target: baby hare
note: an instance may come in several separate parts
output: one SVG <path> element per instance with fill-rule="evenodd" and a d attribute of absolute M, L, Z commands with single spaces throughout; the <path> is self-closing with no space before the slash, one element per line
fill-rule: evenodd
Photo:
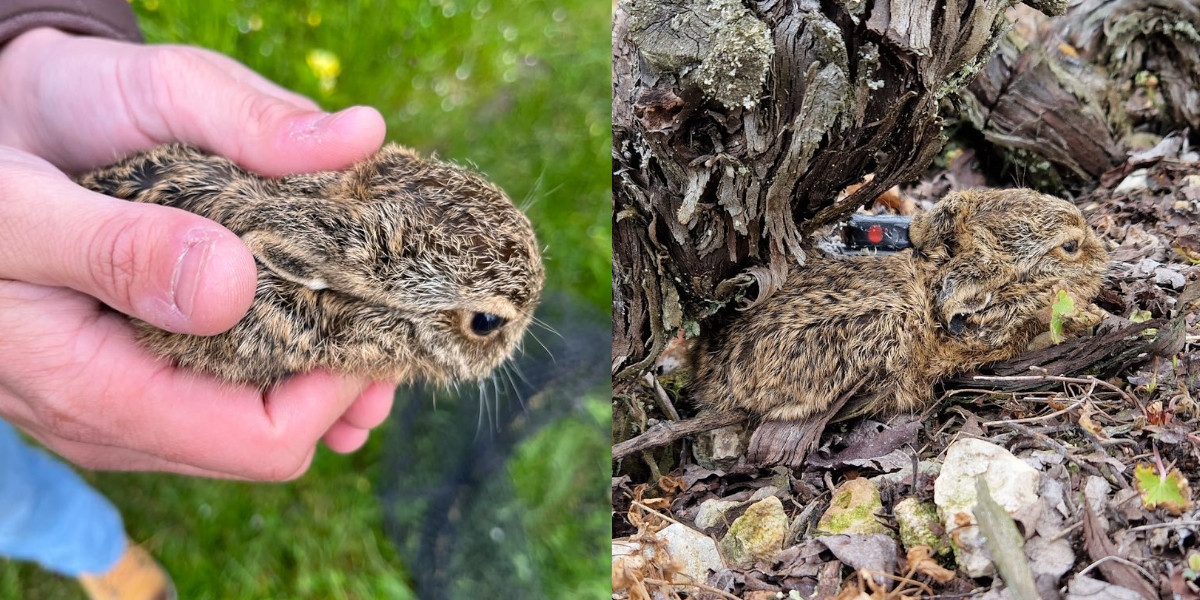
<path fill-rule="evenodd" d="M 502 192 L 479 175 L 452 164 L 421 158 L 411 151 L 392 144 L 346 171 L 264 178 L 245 171 L 228 160 L 182 145 L 165 145 L 85 175 L 78 180 L 84 187 L 115 197 L 176 207 L 213 219 L 240 236 L 256 258 L 259 276 L 253 304 L 247 315 L 228 332 L 208 337 L 171 333 L 135 321 L 142 342 L 155 353 L 186 367 L 230 381 L 267 387 L 290 375 L 316 368 L 395 381 L 422 378 L 444 382 L 483 378 L 511 355 L 531 319 L 543 288 L 543 269 L 532 225 Z"/>
<path fill-rule="evenodd" d="M 691 394 L 700 404 L 722 410 L 742 409 L 772 420 L 801 420 L 828 409 L 831 403 L 859 384 L 860 412 L 890 412 L 918 410 L 933 401 L 933 386 L 942 378 L 1020 354 L 1043 328 L 1037 314 L 1049 307 L 1057 290 L 1065 290 L 1079 302 L 1089 302 L 1098 292 L 1109 259 L 1103 245 L 1074 204 L 1025 189 L 1008 190 L 966 190 L 948 195 L 930 211 L 914 217 L 909 231 L 913 248 L 893 255 L 842 259 L 814 258 L 791 274 L 782 289 L 762 304 L 740 314 L 696 346 Z"/>

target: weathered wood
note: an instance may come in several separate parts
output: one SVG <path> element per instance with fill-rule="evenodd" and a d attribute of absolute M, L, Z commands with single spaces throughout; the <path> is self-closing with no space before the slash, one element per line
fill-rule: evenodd
<path fill-rule="evenodd" d="M 772 295 L 792 267 L 803 263 L 808 234 L 821 225 L 835 221 L 897 183 L 910 180 L 928 166 L 943 144 L 938 106 L 943 98 L 962 87 L 987 59 L 1003 27 L 1003 11 L 1016 0 L 836 0 L 744 0 L 626 0 L 615 13 L 613 35 L 614 342 L 612 367 L 617 390 L 626 389 L 651 363 L 678 327 L 694 333 L 703 319 L 732 302 L 746 303 Z M 835 202 L 840 191 L 870 172 L 876 176 L 843 201 Z M 1059 11 L 1064 0 L 1040 0 L 1038 6 Z"/>
<path fill-rule="evenodd" d="M 961 114 L 992 144 L 1005 150 L 1008 160 L 1019 165 L 1023 183 L 1043 188 L 1062 188 L 1065 181 L 1093 180 L 1123 160 L 1125 153 L 1116 133 L 1125 124 L 1122 106 L 1117 102 L 1114 84 L 1103 71 L 1078 59 L 1046 33 L 1048 22 L 1042 14 L 1029 11 L 1014 12 L 1023 20 L 1024 27 L 1018 26 L 1004 37 L 991 61 L 961 96 Z"/>
<path fill-rule="evenodd" d="M 1152 354 L 1161 337 L 1173 335 L 1173 327 L 1163 319 L 1157 319 L 1133 324 L 1093 337 L 1071 338 L 1060 344 L 1022 355 L 952 379 L 947 383 L 946 388 L 984 388 L 1007 392 L 1024 391 L 1054 387 L 1057 383 L 1050 381 L 980 381 L 972 378 L 976 375 L 982 374 L 1000 376 L 1029 375 L 1073 376 L 1094 375 L 1102 378 L 1111 376 L 1135 363 L 1139 356 Z M 1159 328 L 1156 336 L 1147 336 L 1142 333 L 1149 328 Z"/>
<path fill-rule="evenodd" d="M 1073 0 L 1065 16 L 1050 19 L 1032 10 L 1009 9 L 1018 25 L 1003 38 L 994 57 L 958 100 L 955 111 L 1018 169 L 1016 174 L 1023 184 L 1054 190 L 1093 181 L 1125 159 L 1127 149 L 1144 149 L 1149 139 L 1188 127 L 1200 129 L 1200 6 L 1192 0 Z"/>
<path fill-rule="evenodd" d="M 1117 81 L 1133 83 L 1123 93 L 1123 99 L 1128 102 L 1141 92 L 1154 96 L 1156 87 L 1161 94 L 1161 105 L 1135 119 L 1133 125 L 1143 122 L 1157 124 L 1163 133 L 1187 126 L 1194 131 L 1200 128 L 1200 5 L 1193 0 L 1073 0 L 1071 10 L 1052 27 L 1069 44 L 1078 50 L 1081 58 L 1104 69 Z M 1152 76 L 1157 82 L 1151 86 L 1146 76 Z M 1158 102 L 1159 98 L 1151 97 L 1151 103 Z"/>
<path fill-rule="evenodd" d="M 660 422 L 638 436 L 614 445 L 612 449 L 612 459 L 616 461 L 638 452 L 667 445 L 675 441 L 694 434 L 712 430 L 745 421 L 748 417 L 745 413 L 735 412 L 726 413 L 709 413 L 689 420 Z"/>

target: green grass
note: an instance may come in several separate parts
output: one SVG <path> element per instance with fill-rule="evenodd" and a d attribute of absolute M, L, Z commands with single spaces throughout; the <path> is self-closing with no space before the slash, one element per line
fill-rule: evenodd
<path fill-rule="evenodd" d="M 527 209 L 546 251 L 549 289 L 568 290 L 605 310 L 611 304 L 609 54 L 609 3 L 584 0 L 270 2 L 247 0 L 200 2 L 137 0 L 133 3 L 149 41 L 195 44 L 229 54 L 282 85 L 313 97 L 330 110 L 356 104 L 376 105 L 386 117 L 391 140 L 459 162 L 474 164 Z M 171 570 L 183 598 L 411 598 L 410 582 L 395 545 L 382 533 L 382 509 L 376 496 L 385 431 L 379 431 L 364 450 L 348 458 L 321 451 L 307 477 L 283 486 L 212 481 L 157 474 L 94 473 L 86 476 L 122 510 L 131 538 L 143 542 Z M 608 402 L 598 399 L 524 443 L 506 465 L 515 493 L 512 509 L 532 550 L 527 560 L 548 598 L 591 598 L 606 594 Z M 82 598 L 76 584 L 24 564 L 0 562 L 0 598 Z"/>

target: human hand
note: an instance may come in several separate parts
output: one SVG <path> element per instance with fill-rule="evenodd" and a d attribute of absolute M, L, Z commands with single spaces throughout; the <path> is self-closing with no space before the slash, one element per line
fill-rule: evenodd
<path fill-rule="evenodd" d="M 204 218 L 168 207 L 120 201 L 79 188 L 60 171 L 79 172 L 167 141 L 183 141 L 229 157 L 247 168 L 268 175 L 343 168 L 375 151 L 383 140 L 383 119 L 372 108 L 351 108 L 329 117 L 309 100 L 270 83 L 229 58 L 197 48 L 143 46 L 68 35 L 44 28 L 20 35 L 0 51 L 0 332 L 0 415 L 68 459 L 91 468 L 161 470 L 193 474 L 277 480 L 299 476 L 308 466 L 318 437 L 336 452 L 357 449 L 390 409 L 393 385 L 318 373 L 297 376 L 265 394 L 174 368 L 155 359 L 138 345 L 129 323 L 104 305 L 172 331 L 210 336 L 236 324 L 251 303 L 255 282 L 254 260 L 236 235 Z"/>

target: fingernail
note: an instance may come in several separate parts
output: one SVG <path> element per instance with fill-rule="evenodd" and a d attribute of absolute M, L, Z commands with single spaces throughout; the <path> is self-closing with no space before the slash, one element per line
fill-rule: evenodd
<path fill-rule="evenodd" d="M 353 106 L 334 113 L 318 113 L 308 116 L 299 118 L 292 122 L 289 133 L 293 139 L 303 139 L 317 137 L 321 131 L 335 127 L 340 123 L 346 120 L 348 116 L 363 109 L 365 107 Z"/>
<path fill-rule="evenodd" d="M 315 125 L 320 128 L 328 129 L 332 128 L 345 121 L 352 115 L 365 109 L 365 107 L 357 106 L 353 106 L 325 116 L 317 121 Z"/>
<path fill-rule="evenodd" d="M 199 235 L 194 234 L 187 239 L 184 249 L 177 259 L 171 282 L 172 290 L 171 305 L 186 318 L 190 318 L 195 305 L 196 296 L 201 287 L 201 278 L 210 256 L 213 244 L 207 235 L 198 231 Z"/>

